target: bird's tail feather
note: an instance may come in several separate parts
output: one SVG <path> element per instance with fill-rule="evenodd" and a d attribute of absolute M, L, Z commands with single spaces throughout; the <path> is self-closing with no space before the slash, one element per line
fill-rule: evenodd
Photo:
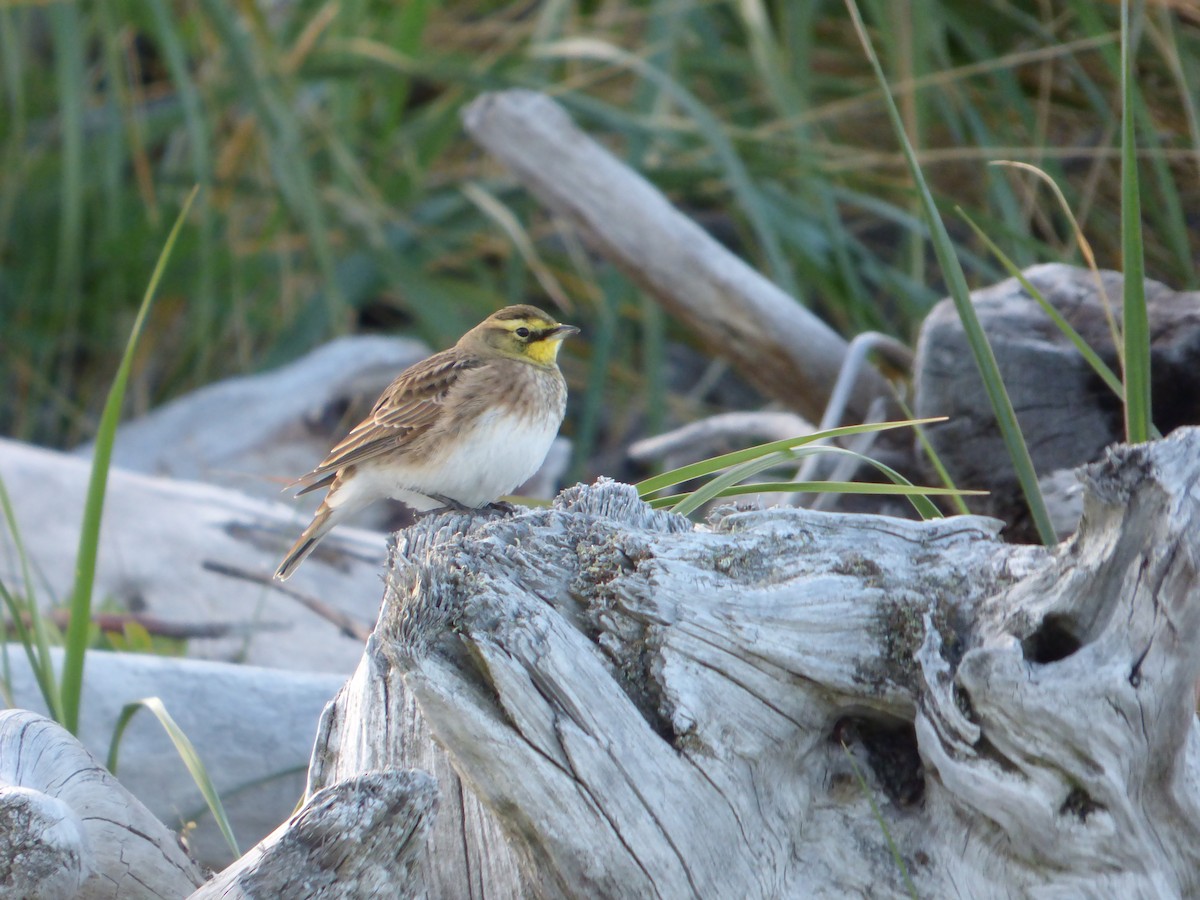
<path fill-rule="evenodd" d="M 322 504 L 317 511 L 313 520 L 293 545 L 276 571 L 274 577 L 280 581 L 286 581 L 315 548 L 317 544 L 334 526 L 341 516 L 336 514 L 338 510 Z"/>

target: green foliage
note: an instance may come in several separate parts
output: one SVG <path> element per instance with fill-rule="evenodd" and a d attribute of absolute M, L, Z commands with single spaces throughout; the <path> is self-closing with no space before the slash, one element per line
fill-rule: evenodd
<path fill-rule="evenodd" d="M 688 515 L 715 499 L 751 493 L 768 492 L 818 493 L 824 492 L 901 495 L 907 497 L 922 518 L 939 518 L 941 514 L 928 496 L 959 496 L 981 492 L 915 486 L 892 468 L 861 454 L 848 450 L 819 444 L 841 437 L 871 433 L 905 427 L 917 427 L 940 419 L 915 420 L 845 426 L 790 439 L 775 441 L 710 458 L 645 479 L 636 486 L 640 496 L 656 508 L 669 508 L 682 515 Z M 868 483 L 794 481 L 762 483 L 744 483 L 762 472 L 782 467 L 818 453 L 849 456 L 874 468 L 890 480 L 890 484 Z M 655 496 L 668 488 L 712 476 L 701 488 L 679 495 Z"/>
<path fill-rule="evenodd" d="M 83 517 L 66 635 L 53 642 L 64 646 L 61 677 L 56 679 L 51 652 L 50 624 L 37 605 L 29 560 L 7 490 L 0 479 L 0 508 L 21 566 L 24 592 L 18 596 L 0 581 L 0 597 L 26 654 L 44 700 L 54 719 L 77 735 L 86 655 L 99 633 L 92 620 L 92 599 L 105 495 L 112 450 L 130 371 L 141 331 L 169 259 L 199 189 L 198 185 L 186 198 L 156 262 L 116 374 L 109 389 L 96 440 Z M 159 698 L 148 697 L 125 706 L 115 726 L 110 746 L 108 768 L 115 775 L 121 738 L 132 716 L 142 707 L 151 710 L 162 725 L 202 793 L 235 857 L 241 856 L 218 794 L 192 743 L 174 721 Z M 111 641 L 144 649 L 153 646 L 152 638 L 143 626 L 128 622 L 121 639 L 112 636 Z M 12 703 L 6 643 L 4 647 L 4 685 L 7 702 Z"/>
<path fill-rule="evenodd" d="M 854 0 L 845 0 L 884 94 L 885 104 L 915 184 L 923 213 L 930 226 L 933 247 L 964 329 L 965 336 L 978 368 L 1002 436 L 1040 538 L 1046 545 L 1053 545 L 1057 539 L 1039 486 L 1035 469 L 993 353 L 974 309 L 965 275 L 950 237 L 906 133 L 904 125 Z"/>
<path fill-rule="evenodd" d="M 1084 339 L 1028 279 L 1009 257 L 995 244 L 969 216 L 958 210 L 979 238 L 997 258 L 1011 277 L 1016 278 L 1025 290 L 1039 305 L 1056 326 L 1072 343 L 1085 359 L 1089 365 L 1122 403 L 1124 402 L 1124 389 L 1120 379 L 1088 344 Z"/>
<path fill-rule="evenodd" d="M 78 731 L 79 709 L 82 692 L 84 663 L 90 639 L 92 599 L 104 503 L 112 451 L 130 372 L 142 329 L 167 263 L 199 187 L 187 197 L 155 265 L 117 371 L 109 390 L 95 441 L 91 471 L 80 533 L 61 681 L 60 686 L 62 724 L 75 735 Z"/>
<path fill-rule="evenodd" d="M 1125 410 L 1126 438 L 1129 442 L 1146 442 L 1151 434 L 1150 336 L 1145 297 L 1142 219 L 1137 154 L 1136 121 L 1144 106 L 1136 89 L 1133 58 L 1138 36 L 1130 16 L 1129 0 L 1121 0 L 1121 73 L 1122 95 L 1121 184 L 1121 233 L 1125 280 L 1123 309 Z"/>
<path fill-rule="evenodd" d="M 106 766 L 113 775 L 117 774 L 120 744 L 126 728 L 136 713 L 143 708 L 149 710 L 156 718 L 170 739 L 177 753 L 194 780 L 235 858 L 242 856 L 217 791 L 204 765 L 190 740 L 170 715 L 160 698 L 151 696 L 125 705 L 115 726 L 110 745 Z"/>
<path fill-rule="evenodd" d="M 22 645 L 44 701 L 53 718 L 61 723 L 64 719 L 62 696 L 55 674 L 50 647 L 52 642 L 49 628 L 38 607 L 32 574 L 17 520 L 4 482 L 0 478 L 0 505 L 21 569 L 24 591 L 16 594 L 0 581 L 0 596 L 18 642 Z M 4 633 L 4 690 L 7 695 L 11 683 L 7 643 L 9 635 Z M 11 704 L 11 696 L 5 700 Z"/>
<path fill-rule="evenodd" d="M 136 412 L 214 379 L 287 361 L 331 335 L 350 330 L 407 328 L 440 347 L 487 311 L 514 299 L 546 302 L 545 284 L 556 284 L 577 304 L 571 319 L 606 341 L 567 361 L 575 397 L 566 431 L 581 433 L 575 467 L 652 423 L 692 418 L 709 410 L 665 376 L 667 341 L 686 340 L 624 279 L 582 253 L 463 136 L 457 111 L 482 90 L 516 85 L 544 89 L 744 255 L 847 334 L 871 328 L 910 340 L 918 320 L 943 291 L 929 262 L 929 233 L 883 112 L 883 99 L 841 3 L 651 1 L 602 4 L 303 2 L 268 7 L 203 0 L 116 0 L 103 4 L 0 4 L 0 329 L 4 342 L 0 432 L 61 447 L 92 437 L 137 304 L 137 289 L 166 233 L 164 215 L 194 183 L 204 187 L 130 373 L 130 400 Z M 1104 266 L 1121 268 L 1117 142 L 1122 74 L 1117 9 L 1084 0 L 1054 6 L 1006 0 L 906 0 L 863 4 L 906 130 L 935 200 L 961 206 L 1020 266 L 1077 252 L 1026 181 L 984 164 L 999 155 L 1038 162 L 1066 191 Z M 1145 183 L 1147 272 L 1179 286 L 1195 285 L 1195 235 L 1184 214 L 1200 200 L 1192 155 L 1200 144 L 1196 94 L 1200 32 L 1183 14 L 1161 5 L 1146 17 L 1137 83 L 1130 83 Z M 969 284 L 988 283 L 1000 274 L 971 231 L 949 233 Z"/>

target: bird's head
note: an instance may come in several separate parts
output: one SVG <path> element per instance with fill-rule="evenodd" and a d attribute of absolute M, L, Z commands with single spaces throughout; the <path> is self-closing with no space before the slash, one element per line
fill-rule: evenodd
<path fill-rule="evenodd" d="M 560 323 L 543 311 L 531 305 L 514 305 L 497 311 L 465 335 L 460 343 L 483 353 L 527 362 L 546 368 L 554 368 L 562 339 L 579 332 L 577 327 Z"/>

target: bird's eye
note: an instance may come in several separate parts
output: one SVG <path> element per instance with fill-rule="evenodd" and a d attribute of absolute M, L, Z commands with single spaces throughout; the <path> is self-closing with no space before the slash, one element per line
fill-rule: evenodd
<path fill-rule="evenodd" d="M 523 326 L 516 329 L 515 332 L 516 335 L 521 338 L 527 338 L 530 336 L 531 332 L 529 328 Z"/>

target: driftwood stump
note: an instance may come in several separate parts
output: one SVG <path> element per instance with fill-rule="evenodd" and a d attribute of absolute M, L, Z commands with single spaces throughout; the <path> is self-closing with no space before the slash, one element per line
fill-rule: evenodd
<path fill-rule="evenodd" d="M 1123 406 L 1052 319 L 1014 277 L 972 293 L 973 305 L 987 334 L 1037 471 L 1045 479 L 1097 459 L 1104 448 L 1124 435 Z M 913 377 L 916 413 L 921 416 L 949 416 L 948 421 L 927 428 L 928 437 L 959 487 L 989 490 L 987 497 L 967 498 L 973 511 L 997 516 L 1010 524 L 1009 539 L 1037 541 L 1036 533 L 953 302 L 947 299 L 935 306 L 922 325 Z M 1149 279 L 1145 283 L 1151 337 L 1153 420 L 1164 434 L 1180 426 L 1200 423 L 1200 292 L 1177 292 Z M 1122 317 L 1123 276 L 1110 270 L 1099 273 L 1063 264 L 1046 264 L 1028 268 L 1023 275 L 1116 373 L 1121 372 L 1112 331 Z M 1073 533 L 1075 521 L 1067 517 L 1065 535 Z"/>
<path fill-rule="evenodd" d="M 564 491 L 553 508 L 494 518 L 431 516 L 398 536 L 383 611 L 358 671 L 325 713 L 310 773 L 311 793 L 374 769 L 418 767 L 433 773 L 441 792 L 440 811 L 415 874 L 430 896 L 719 897 L 906 896 L 909 877 L 921 896 L 1193 897 L 1200 889 L 1200 736 L 1193 707 L 1200 660 L 1197 567 L 1200 556 L 1200 431 L 1184 428 L 1162 443 L 1115 448 L 1086 471 L 1085 518 L 1079 534 L 1052 551 L 998 541 L 998 522 L 972 517 L 923 522 L 788 509 L 721 513 L 704 526 L 644 506 L 628 486 L 606 483 Z"/>

